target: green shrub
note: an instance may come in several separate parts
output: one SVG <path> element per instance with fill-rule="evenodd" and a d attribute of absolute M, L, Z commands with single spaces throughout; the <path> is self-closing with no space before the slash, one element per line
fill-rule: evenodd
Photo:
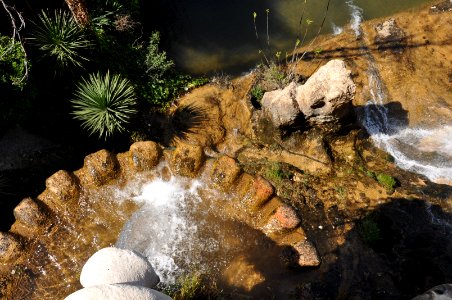
<path fill-rule="evenodd" d="M 39 21 L 35 23 L 35 29 L 32 34 L 32 43 L 37 46 L 44 56 L 55 60 L 58 66 L 66 68 L 72 66 L 82 67 L 83 62 L 88 60 L 82 53 L 92 46 L 84 29 L 78 25 L 70 13 L 62 10 L 56 10 L 52 13 L 41 11 L 39 17 Z"/>
<path fill-rule="evenodd" d="M 393 192 L 397 185 L 397 182 L 395 178 L 391 176 L 386 174 L 381 173 L 376 175 L 376 180 L 383 186 L 389 191 L 387 192 Z"/>
<path fill-rule="evenodd" d="M 198 273 L 191 274 L 181 277 L 177 280 L 177 283 L 169 286 L 165 286 L 162 290 L 162 292 L 168 295 L 175 300 L 183 300 L 206 299 L 219 299 L 219 295 L 222 293 L 217 288 L 215 284 L 211 284 L 209 285 L 204 282 L 203 276 Z"/>
<path fill-rule="evenodd" d="M 181 94 L 190 90 L 196 87 L 201 86 L 207 83 L 209 79 L 203 78 L 192 78 L 191 76 L 178 74 L 173 74 L 170 76 L 150 80 L 144 84 L 136 87 L 139 95 L 149 103 L 162 108 L 167 108 L 171 102 Z"/>
<path fill-rule="evenodd" d="M 15 42 L 9 37 L 0 35 L 0 82 L 7 85 L 11 85 L 16 87 L 23 88 L 25 84 L 26 68 L 27 63 L 26 56 L 22 47 L 19 42 Z"/>
<path fill-rule="evenodd" d="M 149 44 L 147 48 L 146 58 L 145 56 L 146 71 L 150 78 L 156 80 L 160 78 L 169 70 L 174 66 L 174 62 L 168 59 L 165 52 L 159 50 L 160 35 L 159 32 L 153 32 L 151 35 Z"/>
<path fill-rule="evenodd" d="M 255 87 L 254 85 L 252 89 L 251 90 L 251 96 L 253 97 L 259 102 L 261 101 L 264 95 L 265 91 L 261 86 L 257 85 Z"/>
<path fill-rule="evenodd" d="M 96 134 L 101 138 L 107 138 L 116 133 L 125 132 L 127 125 L 131 119 L 137 112 L 135 108 L 136 101 L 134 89 L 130 82 L 119 75 L 110 76 L 108 71 L 104 77 L 99 73 L 90 75 L 88 80 L 84 79 L 78 85 L 75 93 L 75 97 L 72 101 L 75 119 L 82 121 L 82 127 L 87 129 L 92 134 Z"/>

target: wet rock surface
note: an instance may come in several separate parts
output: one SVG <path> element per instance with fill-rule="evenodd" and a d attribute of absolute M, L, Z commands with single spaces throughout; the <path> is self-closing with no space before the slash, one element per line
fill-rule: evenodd
<path fill-rule="evenodd" d="M 388 155 L 372 146 L 365 132 L 356 128 L 347 128 L 333 136 L 326 134 L 316 138 L 317 131 L 280 137 L 267 133 L 267 140 L 257 138 L 251 124 L 252 115 L 259 113 L 245 103 L 252 81 L 248 78 L 227 89 L 209 86 L 180 100 L 180 105 L 197 100 L 208 112 L 213 127 L 186 137 L 194 145 L 211 147 L 212 157 L 227 153 L 230 157 L 222 162 L 216 177 L 220 183 L 235 193 L 228 203 L 236 210 L 237 218 L 258 232 L 261 250 L 268 249 L 269 244 L 289 250 L 282 254 L 284 263 L 307 268 L 274 279 L 262 255 L 251 255 L 240 258 L 230 273 L 237 277 L 230 285 L 238 294 L 265 295 L 256 299 L 271 298 L 333 299 L 410 299 L 435 286 L 452 280 L 450 229 L 452 223 L 450 187 L 429 182 L 426 178 L 397 168 Z M 119 229 L 111 228 L 127 221 L 127 209 L 109 201 L 107 196 L 101 196 L 102 201 L 89 201 L 90 194 L 84 190 L 84 184 L 96 186 L 96 192 L 118 175 L 111 172 L 113 164 L 96 163 L 109 161 L 101 156 L 87 169 L 105 171 L 107 175 L 104 181 L 100 173 L 93 178 L 86 172 L 87 168 L 75 173 L 83 188 L 77 205 L 69 201 L 59 203 L 65 208 L 59 211 L 65 224 L 55 223 L 48 238 L 42 235 L 31 238 L 21 259 L 14 259 L 23 271 L 11 275 L 11 265 L 3 266 L 1 283 L 8 295 L 22 295 L 16 283 L 21 281 L 23 289 L 32 286 L 52 286 L 42 273 L 42 261 L 48 266 L 54 265 L 47 254 L 64 253 L 56 258 L 67 264 L 70 253 L 76 262 L 66 269 L 79 270 L 81 258 L 73 254 L 94 252 L 93 241 Z M 412 47 L 399 60 L 378 50 L 376 45 L 368 45 L 368 50 L 382 66 L 380 72 L 382 77 L 395 79 L 387 87 L 389 94 L 410 112 L 410 123 L 419 123 L 424 112 L 432 113 L 434 122 L 450 120 L 447 93 L 447 76 L 438 77 L 435 72 L 448 68 L 450 55 L 440 46 L 445 33 L 438 26 L 450 23 L 446 18 L 436 18 L 432 24 L 424 23 L 425 11 L 420 14 L 419 22 L 411 25 L 415 30 L 406 30 L 412 18 L 396 17 L 396 22 L 404 31 Z M 366 80 L 364 75 L 368 65 L 354 36 L 346 35 L 328 39 L 328 44 L 319 40 L 324 52 L 310 62 L 300 62 L 300 68 L 308 73 L 340 53 L 351 70 L 357 91 L 353 102 L 358 108 L 366 102 Z M 282 198 L 298 213 L 300 225 L 292 229 L 293 219 L 280 216 L 289 226 L 264 235 L 264 227 L 282 204 Z M 23 248 L 20 236 L 2 234 L 0 248 L 7 256 Z M 204 163 L 197 153 L 185 165 L 186 176 L 198 176 Z M 391 195 L 377 179 L 379 174 L 387 174 L 397 179 L 400 183 Z M 263 203 L 256 209 L 247 209 L 243 204 L 257 193 L 262 190 Z M 445 104 L 441 105 L 432 99 L 422 85 L 431 85 Z M 379 20 L 363 27 L 371 41 L 375 41 L 375 25 L 385 20 Z M 38 198 L 53 197 L 59 193 L 57 184 L 53 184 Z M 241 285 L 236 283 L 242 279 L 235 270 L 243 270 L 255 276 Z M 180 160 L 170 167 L 172 171 L 191 152 L 180 151 Z M 68 239 L 68 224 L 80 230 Z M 350 49 L 340 48 L 346 38 L 352 41 Z M 61 270 L 44 269 L 50 274 L 61 274 Z M 41 295 L 58 294 L 54 289 L 46 293 L 40 290 Z M 68 293 L 79 287 L 74 285 L 64 290 Z M 61 249 L 55 250 L 54 240 L 58 240 Z M 254 186 L 260 175 L 263 179 L 258 187 Z M 421 67 L 429 63 L 434 72 Z M 323 171 L 314 164 L 328 165 Z M 106 206 L 113 207 L 107 213 L 101 209 Z M 107 239 L 104 246 L 115 242 Z M 425 82 L 425 77 L 437 79 Z M 124 165 L 135 169 L 133 163 Z M 88 229 L 78 224 L 89 224 Z M 28 282 L 22 278 L 34 278 Z M 141 159 L 148 159 L 146 153 Z"/>
<path fill-rule="evenodd" d="M 180 175 L 190 177 L 195 177 L 200 169 L 204 162 L 205 158 L 203 150 L 200 146 L 188 144 L 180 142 L 177 146 L 172 155 L 170 163 L 171 168 L 174 173 Z"/>
<path fill-rule="evenodd" d="M 130 150 L 130 162 L 134 167 L 138 171 L 143 171 L 150 170 L 157 165 L 162 155 L 162 151 L 160 147 L 157 143 L 150 141 L 143 141 L 141 142 L 137 142 L 131 145 Z"/>

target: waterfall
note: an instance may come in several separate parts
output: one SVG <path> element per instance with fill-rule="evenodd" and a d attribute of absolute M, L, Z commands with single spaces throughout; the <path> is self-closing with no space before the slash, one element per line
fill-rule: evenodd
<path fill-rule="evenodd" d="M 388 97 L 384 83 L 379 73 L 376 62 L 370 52 L 366 52 L 366 57 L 368 61 L 368 80 L 370 96 L 364 108 L 364 115 L 361 117 L 362 123 L 370 135 L 375 145 L 389 153 L 394 159 L 396 164 L 403 169 L 424 175 L 431 181 L 450 183 L 452 182 L 452 141 L 450 138 L 452 135 L 452 124 L 444 124 L 444 126 L 435 128 L 411 128 L 400 124 L 399 120 L 395 117 L 390 115 L 390 109 L 388 105 L 391 101 Z M 362 9 L 354 4 L 353 0 L 349 0 L 345 3 L 349 6 L 351 17 L 351 26 L 354 31 L 357 38 L 362 37 L 362 31 L 360 25 L 362 18 Z M 361 41 L 363 50 L 367 46 L 362 42 Z"/>
<path fill-rule="evenodd" d="M 202 223 L 193 219 L 189 212 L 202 202 L 197 190 L 202 184 L 196 180 L 191 181 L 173 176 L 168 182 L 158 178 L 144 185 L 139 196 L 134 197 L 135 201 L 142 203 L 142 207 L 136 212 L 123 228 L 116 245 L 117 247 L 129 249 L 139 252 L 148 258 L 163 283 L 172 284 L 182 273 L 182 265 L 186 266 L 190 264 L 194 251 L 190 251 L 198 243 L 205 242 L 198 239 L 197 235 L 199 227 Z M 179 261 L 175 260 L 176 256 Z"/>
<path fill-rule="evenodd" d="M 360 38 L 362 34 L 361 25 L 363 18 L 363 10 L 359 6 L 355 5 L 353 0 L 347 0 L 345 3 L 347 4 L 350 14 L 351 18 L 350 23 L 351 23 L 351 27 L 355 33 L 356 37 Z"/>

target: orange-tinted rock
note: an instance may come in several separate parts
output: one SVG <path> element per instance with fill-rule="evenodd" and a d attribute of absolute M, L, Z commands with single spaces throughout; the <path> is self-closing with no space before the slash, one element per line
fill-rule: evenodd
<path fill-rule="evenodd" d="M 89 184 L 97 186 L 100 186 L 115 178 L 118 173 L 118 162 L 115 155 L 106 150 L 101 150 L 85 157 L 84 164 L 84 168 L 85 174 Z"/>
<path fill-rule="evenodd" d="M 280 223 L 282 228 L 287 229 L 293 229 L 299 225 L 301 221 L 296 212 L 291 206 L 287 205 L 281 205 L 276 211 L 274 215 L 274 218 Z"/>
<path fill-rule="evenodd" d="M 64 170 L 60 170 L 54 174 L 46 180 L 46 187 L 49 192 L 55 196 L 58 200 L 65 201 L 73 200 L 78 198 L 80 190 L 79 184 L 77 178 L 72 174 Z"/>
<path fill-rule="evenodd" d="M 211 175 L 212 182 L 224 190 L 229 190 L 233 184 L 238 178 L 242 171 L 236 160 L 228 156 L 225 155 L 220 158 L 214 163 Z"/>
<path fill-rule="evenodd" d="M 150 141 L 141 141 L 135 143 L 131 145 L 129 153 L 130 157 L 130 162 L 133 167 L 138 171 L 146 171 L 150 170 L 157 165 L 162 155 L 162 151 L 160 147 L 157 143 Z"/>
<path fill-rule="evenodd" d="M 43 208 L 38 205 L 33 199 L 29 198 L 25 198 L 16 206 L 13 212 L 16 220 L 22 224 L 33 229 L 42 225 L 45 223 L 47 217 L 45 212 Z"/>
<path fill-rule="evenodd" d="M 264 204 L 271 198 L 274 193 L 274 189 L 270 182 L 260 176 L 257 176 L 254 181 L 252 188 L 253 189 L 253 193 L 251 199 L 249 200 L 249 204 L 253 207 L 259 207 Z"/>
<path fill-rule="evenodd" d="M 17 236 L 10 233 L 0 232 L 0 262 L 5 262 L 3 263 L 11 262 L 17 259 L 20 255 L 23 248 L 23 245 L 20 240 Z"/>
<path fill-rule="evenodd" d="M 172 154 L 170 161 L 170 165 L 171 169 L 175 174 L 188 177 L 194 178 L 202 166 L 204 162 L 205 158 L 203 150 L 200 146 L 187 144 L 179 142 L 176 148 Z"/>

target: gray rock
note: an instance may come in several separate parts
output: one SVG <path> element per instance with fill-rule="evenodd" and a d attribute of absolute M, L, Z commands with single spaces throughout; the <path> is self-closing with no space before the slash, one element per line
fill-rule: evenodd
<path fill-rule="evenodd" d="M 396 52 L 402 49 L 406 44 L 406 35 L 402 29 L 398 26 L 394 18 L 390 18 L 381 24 L 378 24 L 375 28 L 377 34 L 375 38 L 375 42 L 378 46 L 378 49 L 382 50 L 389 49 Z"/>
<path fill-rule="evenodd" d="M 91 287 L 96 285 L 122 283 L 146 287 L 153 287 L 159 282 L 159 278 L 147 259 L 139 254 L 132 251 L 111 247 L 100 250 L 90 257 L 83 267 L 81 272 L 80 281 L 83 287 Z"/>
<path fill-rule="evenodd" d="M 352 100 L 354 96 L 356 87 L 351 78 L 351 71 L 347 70 L 345 63 L 341 60 L 331 60 L 325 65 L 319 68 L 307 81 L 304 85 L 297 87 L 296 92 L 296 98 L 298 105 L 304 116 L 310 125 L 321 125 L 326 123 L 338 121 L 348 116 L 353 112 L 352 105 Z"/>
<path fill-rule="evenodd" d="M 439 285 L 429 290 L 423 294 L 416 297 L 411 300 L 451 300 L 452 298 L 452 284 L 442 284 L 444 285 Z"/>
<path fill-rule="evenodd" d="M 300 114 L 300 110 L 298 106 L 297 102 L 295 98 L 296 94 L 296 89 L 297 85 L 294 81 L 288 85 L 288 86 L 281 90 L 277 90 L 265 93 L 261 101 L 263 110 L 266 115 L 270 118 L 275 127 L 285 127 L 293 125 L 296 121 Z"/>
<path fill-rule="evenodd" d="M 123 300 L 127 299 L 140 300 L 171 300 L 170 297 L 159 292 L 149 288 L 130 285 L 122 284 L 114 284 L 110 285 L 101 285 L 90 287 L 85 288 L 77 291 L 66 297 L 65 300 Z"/>

